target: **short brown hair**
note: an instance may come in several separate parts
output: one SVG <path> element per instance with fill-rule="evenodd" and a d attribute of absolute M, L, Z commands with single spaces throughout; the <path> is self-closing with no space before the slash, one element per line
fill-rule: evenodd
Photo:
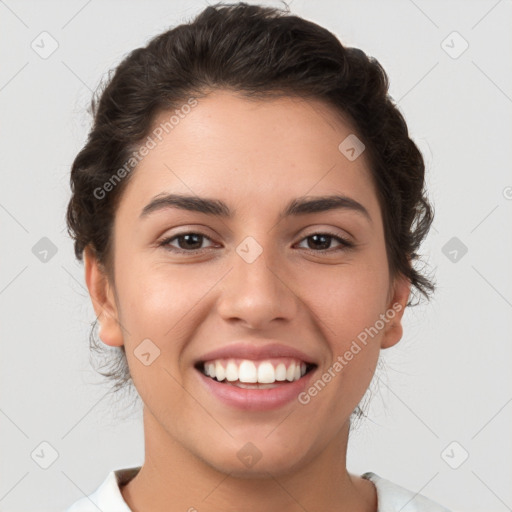
<path fill-rule="evenodd" d="M 111 236 L 116 209 L 131 172 L 106 197 L 98 199 L 94 192 L 111 178 L 114 172 L 125 164 L 134 150 L 148 134 L 157 115 L 178 108 L 189 96 L 201 97 L 216 89 L 229 89 L 257 99 L 275 96 L 296 96 L 322 100 L 349 119 L 366 148 L 382 214 L 390 276 L 404 275 L 416 290 L 427 299 L 435 287 L 432 281 L 412 265 L 419 257 L 417 252 L 432 223 L 433 211 L 424 191 L 425 166 L 421 153 L 409 136 L 405 120 L 388 94 L 388 77 L 378 61 L 359 49 L 343 46 L 333 34 L 321 26 L 291 14 L 287 10 L 241 3 L 229 4 L 220 3 L 206 8 L 189 23 L 182 24 L 155 37 L 146 46 L 132 51 L 117 67 L 93 99 L 91 109 L 94 119 L 86 144 L 74 160 L 71 171 L 72 196 L 67 209 L 68 230 L 73 239 L 76 257 L 81 260 L 85 247 L 89 246 L 107 270 L 112 269 Z M 100 373 L 115 380 L 115 391 L 131 380 L 122 346 L 109 371 Z M 91 331 L 91 347 L 98 347 Z"/>

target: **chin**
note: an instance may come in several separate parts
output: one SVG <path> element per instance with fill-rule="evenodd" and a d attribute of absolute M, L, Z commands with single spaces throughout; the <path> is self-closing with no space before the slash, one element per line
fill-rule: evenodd
<path fill-rule="evenodd" d="M 258 449 L 255 444 L 249 442 L 237 449 L 234 458 L 231 447 L 222 452 L 210 453 L 208 457 L 202 457 L 203 462 L 221 473 L 228 474 L 233 477 L 241 479 L 267 479 L 271 476 L 273 477 L 284 476 L 295 471 L 306 458 L 306 453 L 300 453 L 299 445 L 296 449 L 281 445 L 278 446 L 267 444 Z"/>

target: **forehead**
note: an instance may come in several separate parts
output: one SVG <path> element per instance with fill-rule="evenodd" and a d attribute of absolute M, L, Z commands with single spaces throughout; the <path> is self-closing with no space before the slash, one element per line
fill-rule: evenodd
<path fill-rule="evenodd" d="M 338 147 L 349 136 L 354 136 L 354 130 L 337 111 L 322 101 L 292 97 L 265 99 L 248 99 L 237 93 L 221 90 L 197 100 L 197 105 L 182 111 L 162 111 L 155 120 L 150 135 L 156 144 L 139 163 L 125 192 L 127 201 L 140 210 L 149 199 L 162 192 L 177 192 L 218 197 L 232 204 L 242 200 L 262 209 L 266 200 L 270 204 L 288 202 L 289 198 L 307 195 L 343 194 L 365 203 L 372 216 L 376 215 L 377 203 L 365 153 L 351 162 Z M 161 133 L 159 139 L 153 135 L 159 127 Z M 173 115 L 173 123 L 168 122 Z"/>

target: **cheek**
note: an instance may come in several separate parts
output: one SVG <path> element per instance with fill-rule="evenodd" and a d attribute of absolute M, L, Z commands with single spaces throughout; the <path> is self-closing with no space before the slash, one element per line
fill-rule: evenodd
<path fill-rule="evenodd" d="M 156 267 L 144 261 L 134 259 L 120 262 L 116 270 L 117 288 L 121 303 L 119 308 L 120 320 L 125 330 L 124 339 L 127 359 L 133 381 L 145 404 L 156 410 L 160 407 L 180 407 L 184 398 L 180 390 L 181 379 L 179 366 L 180 355 L 190 336 L 190 323 L 194 306 L 207 291 L 208 282 L 190 282 L 191 275 L 162 266 Z"/>
<path fill-rule="evenodd" d="M 314 272 L 304 272 L 297 281 L 300 285 L 300 295 L 304 302 L 318 320 L 319 327 L 323 330 L 325 336 L 330 342 L 331 348 L 338 353 L 345 350 L 345 346 L 367 328 L 375 324 L 380 314 L 385 312 L 386 304 L 386 298 L 389 282 L 385 263 L 375 258 L 375 261 L 353 262 L 349 264 L 319 268 Z"/>
<path fill-rule="evenodd" d="M 121 320 L 129 333 L 127 343 L 136 344 L 138 340 L 149 338 L 155 341 L 162 351 L 177 351 L 180 347 L 180 340 L 188 335 L 185 331 L 191 320 L 201 309 L 200 305 L 209 291 L 219 279 L 221 272 L 205 266 L 204 268 L 173 265 L 161 260 L 148 262 L 148 258 L 140 256 L 120 261 L 116 271 L 117 286 L 119 295 L 122 299 L 120 311 Z"/>
<path fill-rule="evenodd" d="M 375 330 L 375 326 L 386 307 L 386 296 L 389 283 L 386 262 L 370 255 L 368 259 L 352 260 L 350 264 L 324 268 L 314 273 L 304 273 L 301 279 L 302 297 L 307 298 L 306 305 L 314 314 L 317 326 L 326 342 L 330 357 L 319 371 L 318 379 L 323 380 L 315 386 L 319 390 L 325 385 L 326 392 L 313 389 L 312 394 L 318 393 L 319 397 L 317 407 L 324 408 L 335 414 L 349 414 L 361 399 L 374 374 L 380 351 L 380 339 L 383 330 Z"/>

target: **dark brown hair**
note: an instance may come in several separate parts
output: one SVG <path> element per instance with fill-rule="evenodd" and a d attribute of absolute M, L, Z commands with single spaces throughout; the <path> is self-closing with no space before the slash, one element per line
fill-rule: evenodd
<path fill-rule="evenodd" d="M 410 280 L 412 287 L 427 299 L 436 286 L 413 265 L 419 258 L 417 251 L 433 220 L 433 210 L 426 196 L 424 185 L 425 166 L 421 153 L 409 136 L 405 120 L 388 94 L 388 77 L 378 61 L 356 48 L 345 47 L 331 32 L 314 23 L 290 14 L 288 10 L 240 3 L 228 4 L 220 3 L 206 8 L 190 23 L 182 24 L 155 37 L 145 47 L 134 50 L 108 76 L 106 84 L 99 89 L 92 101 L 91 110 L 94 120 L 86 144 L 74 160 L 71 171 L 71 197 L 67 212 L 68 230 L 73 239 L 76 257 L 81 260 L 85 247 L 90 247 L 108 274 L 112 277 L 112 227 L 117 205 L 136 165 L 133 154 L 153 128 L 155 117 L 163 112 L 178 109 L 191 97 L 200 98 L 217 89 L 228 89 L 255 99 L 283 96 L 321 99 L 351 122 L 357 136 L 365 144 L 382 214 L 390 274 L 393 278 L 401 273 Z M 114 391 L 122 388 L 131 379 L 122 346 L 107 372 L 99 372 L 115 380 Z M 105 193 L 105 186 L 121 168 L 123 178 Z M 99 348 L 91 331 L 91 348 Z"/>

